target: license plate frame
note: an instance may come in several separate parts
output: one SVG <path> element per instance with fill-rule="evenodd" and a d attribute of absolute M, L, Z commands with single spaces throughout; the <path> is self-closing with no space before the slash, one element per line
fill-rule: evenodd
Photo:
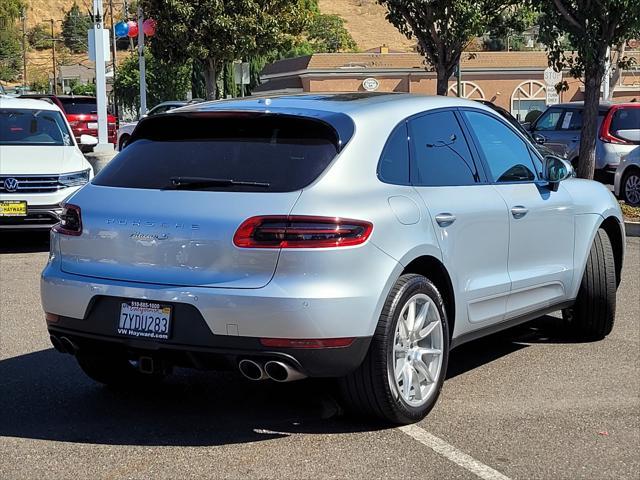
<path fill-rule="evenodd" d="M 120 309 L 118 318 L 116 324 L 116 333 L 121 336 L 132 338 L 155 340 L 169 340 L 171 337 L 173 318 L 173 308 L 169 305 L 156 302 L 141 300 L 122 300 L 120 303 Z"/>
<path fill-rule="evenodd" d="M 14 200 L 0 200 L 0 217 L 28 217 L 28 205 L 26 201 Z"/>

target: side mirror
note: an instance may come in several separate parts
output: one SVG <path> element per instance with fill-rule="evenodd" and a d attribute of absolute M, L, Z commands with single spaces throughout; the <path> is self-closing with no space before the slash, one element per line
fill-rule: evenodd
<path fill-rule="evenodd" d="M 569 178 L 574 175 L 573 167 L 569 162 L 559 157 L 550 155 L 545 157 L 543 175 L 544 179 L 549 183 L 549 189 L 552 191 L 557 191 L 560 182 Z"/>
<path fill-rule="evenodd" d="M 545 141 L 546 143 L 546 139 L 543 135 L 534 133 L 532 136 L 532 137 L 537 144 L 544 145 Z"/>
<path fill-rule="evenodd" d="M 94 136 L 86 134 L 82 134 L 80 137 L 80 143 L 81 145 L 90 146 L 94 146 L 98 144 L 98 140 L 99 139 Z"/>

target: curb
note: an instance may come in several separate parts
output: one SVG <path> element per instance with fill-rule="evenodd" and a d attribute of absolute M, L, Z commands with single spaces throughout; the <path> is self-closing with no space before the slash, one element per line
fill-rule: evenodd
<path fill-rule="evenodd" d="M 640 222 L 632 221 L 625 221 L 624 226 L 625 224 L 625 228 L 626 236 L 629 237 L 640 237 Z"/>

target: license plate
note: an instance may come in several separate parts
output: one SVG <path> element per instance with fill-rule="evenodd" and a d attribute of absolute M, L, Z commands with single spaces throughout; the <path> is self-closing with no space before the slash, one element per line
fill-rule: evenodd
<path fill-rule="evenodd" d="M 96 122 L 88 122 L 87 126 L 89 130 L 90 129 L 97 129 L 98 127 L 98 123 Z"/>
<path fill-rule="evenodd" d="M 171 328 L 171 307 L 166 305 L 143 301 L 130 301 L 121 303 L 121 308 L 117 331 L 118 335 L 154 339 L 169 339 Z"/>
<path fill-rule="evenodd" d="M 27 201 L 0 201 L 0 217 L 26 217 L 28 212 L 27 205 Z"/>

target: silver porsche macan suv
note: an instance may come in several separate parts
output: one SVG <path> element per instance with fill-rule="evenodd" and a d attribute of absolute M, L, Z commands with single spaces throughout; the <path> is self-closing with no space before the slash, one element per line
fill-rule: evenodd
<path fill-rule="evenodd" d="M 457 345 L 553 311 L 564 311 L 563 327 L 583 338 L 599 339 L 611 332 L 624 251 L 624 223 L 616 200 L 602 184 L 573 178 L 571 166 L 557 157 L 542 158 L 525 137 L 486 106 L 462 99 L 401 94 L 353 94 L 283 96 L 197 104 L 140 121 L 127 148 L 64 205 L 62 221 L 52 231 L 50 256 L 41 279 L 42 302 L 52 343 L 60 351 L 73 354 L 90 378 L 112 385 L 158 381 L 175 366 L 209 369 L 232 367 L 251 379 L 283 382 L 309 377 L 338 377 L 347 407 L 395 423 L 415 422 L 425 416 L 435 403 L 445 377 L 449 352 Z"/>

